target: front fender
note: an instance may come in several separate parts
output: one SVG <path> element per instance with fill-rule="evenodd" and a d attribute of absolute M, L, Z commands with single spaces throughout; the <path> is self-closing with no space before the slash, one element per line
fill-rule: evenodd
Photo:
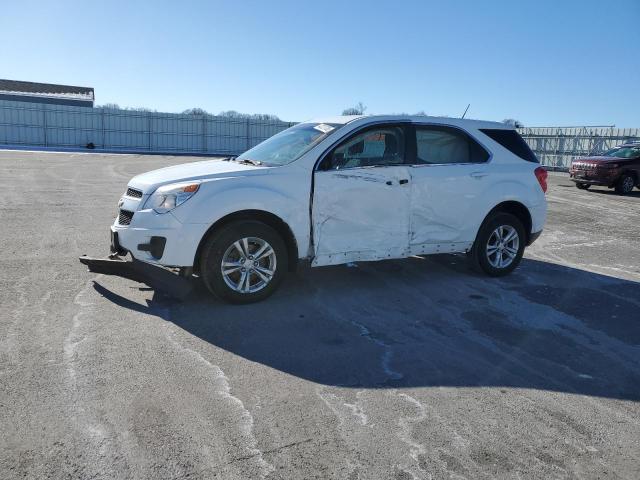
<path fill-rule="evenodd" d="M 260 183 L 247 179 L 217 179 L 201 184 L 200 191 L 187 202 L 172 212 L 182 224 L 203 224 L 209 227 L 227 215 L 248 210 L 258 210 L 270 213 L 278 217 L 289 226 L 296 239 L 300 254 L 305 255 L 308 250 L 310 228 L 309 223 L 309 192 L 310 186 L 307 178 L 303 181 L 287 178 L 287 188 L 283 188 L 282 184 L 271 186 L 265 181 L 267 177 L 260 177 Z M 272 182 L 277 183 L 284 182 L 284 178 L 272 178 Z"/>

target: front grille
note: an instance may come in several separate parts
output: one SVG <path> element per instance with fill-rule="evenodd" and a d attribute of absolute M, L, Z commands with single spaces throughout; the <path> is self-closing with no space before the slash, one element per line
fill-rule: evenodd
<path fill-rule="evenodd" d="M 142 192 L 142 191 L 135 189 L 129 187 L 128 189 L 127 187 L 126 195 L 133 198 L 142 198 L 143 193 Z"/>
<path fill-rule="evenodd" d="M 592 163 L 576 162 L 573 163 L 573 168 L 577 170 L 593 170 L 597 168 L 597 165 Z"/>
<path fill-rule="evenodd" d="M 118 224 L 121 225 L 129 225 L 131 222 L 134 212 L 133 212 L 126 210 L 121 209 L 119 212 L 118 220 Z"/>

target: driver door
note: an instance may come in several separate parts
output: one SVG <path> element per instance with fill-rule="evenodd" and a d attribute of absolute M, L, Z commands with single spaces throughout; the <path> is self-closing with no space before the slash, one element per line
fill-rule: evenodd
<path fill-rule="evenodd" d="M 405 164 L 406 130 L 402 124 L 376 125 L 351 135 L 328 153 L 321 161 L 314 175 L 314 189 L 312 209 L 312 219 L 314 250 L 313 266 L 338 264 L 357 261 L 405 257 L 408 252 L 411 190 L 410 168 Z"/>

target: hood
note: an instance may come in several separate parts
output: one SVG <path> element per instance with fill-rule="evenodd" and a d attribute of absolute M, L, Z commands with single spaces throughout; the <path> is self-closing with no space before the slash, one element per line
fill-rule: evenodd
<path fill-rule="evenodd" d="M 146 194 L 154 190 L 160 186 L 168 184 L 196 180 L 203 180 L 220 176 L 243 176 L 249 174 L 261 173 L 269 168 L 265 167 L 243 164 L 236 162 L 216 159 L 212 160 L 176 165 L 144 173 L 132 178 L 128 185 L 141 190 Z"/>

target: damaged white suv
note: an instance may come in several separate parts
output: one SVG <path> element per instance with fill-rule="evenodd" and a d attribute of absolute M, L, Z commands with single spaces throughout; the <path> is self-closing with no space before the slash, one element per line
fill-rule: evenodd
<path fill-rule="evenodd" d="M 472 263 L 491 276 L 509 274 L 520 262 L 525 246 L 531 244 L 542 231 L 546 215 L 546 171 L 540 167 L 534 154 L 514 129 L 500 123 L 433 117 L 360 116 L 331 118 L 300 123 L 276 135 L 235 158 L 178 165 L 134 176 L 119 204 L 119 215 L 112 227 L 112 251 L 121 254 L 130 253 L 135 260 L 166 267 L 180 267 L 183 273 L 199 275 L 212 293 L 230 302 L 245 303 L 264 299 L 276 289 L 288 270 L 292 270 L 300 259 L 308 259 L 314 267 L 438 253 L 468 252 Z"/>

